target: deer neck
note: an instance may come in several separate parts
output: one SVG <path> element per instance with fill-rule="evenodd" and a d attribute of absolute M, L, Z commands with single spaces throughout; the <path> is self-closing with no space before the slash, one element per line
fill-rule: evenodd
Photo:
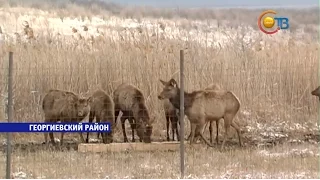
<path fill-rule="evenodd" d="M 192 93 L 189 93 L 184 91 L 184 107 L 185 109 L 191 106 L 191 105 L 193 101 L 194 97 Z M 176 109 L 180 109 L 180 90 L 179 87 L 177 93 L 175 97 L 169 99 L 170 101 Z"/>

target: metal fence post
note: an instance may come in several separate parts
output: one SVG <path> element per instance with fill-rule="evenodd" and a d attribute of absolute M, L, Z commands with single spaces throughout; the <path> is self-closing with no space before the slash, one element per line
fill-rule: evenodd
<path fill-rule="evenodd" d="M 184 177 L 185 165 L 185 159 L 184 137 L 184 51 L 182 50 L 180 50 L 180 165 L 181 179 L 185 178 Z"/>
<path fill-rule="evenodd" d="M 318 61 L 318 82 L 320 85 L 320 58 Z M 318 124 L 320 124 L 320 104 L 318 107 Z M 318 169 L 320 172 L 320 165 Z M 320 35 L 320 31 L 318 32 L 319 34 L 317 35 Z M 320 13 L 319 11 L 319 15 L 320 17 Z M 320 56 L 320 52 L 318 52 L 319 54 Z M 320 175 L 318 176 L 319 178 L 320 176 Z"/>
<path fill-rule="evenodd" d="M 12 106 L 13 92 L 12 84 L 13 78 L 13 57 L 13 52 L 9 52 L 9 61 L 8 80 L 8 105 L 7 110 L 8 118 L 8 122 L 11 122 L 13 117 L 12 118 L 13 112 Z M 11 141 L 11 133 L 7 133 L 7 150 L 6 154 L 7 158 L 6 159 L 6 179 L 11 179 Z"/>

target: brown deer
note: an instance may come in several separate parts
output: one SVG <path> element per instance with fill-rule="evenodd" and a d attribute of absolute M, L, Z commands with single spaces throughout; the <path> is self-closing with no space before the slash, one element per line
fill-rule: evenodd
<path fill-rule="evenodd" d="M 178 128 L 177 124 L 181 125 L 180 124 L 179 117 L 179 109 L 176 109 L 168 99 L 164 100 L 164 106 L 165 114 L 167 122 L 166 124 L 167 126 L 167 141 L 169 141 L 170 140 L 169 135 L 169 120 L 171 120 L 172 132 L 173 134 L 175 130 L 178 138 L 179 138 Z M 206 123 L 204 130 L 206 129 L 208 124 L 209 124 L 210 140 L 211 143 L 213 143 L 213 121 Z M 216 84 L 211 84 L 204 90 L 220 90 L 222 89 L 220 85 Z M 218 130 L 219 128 L 219 120 L 217 120 L 216 123 L 217 132 L 216 139 L 217 144 L 219 144 Z M 190 133 L 187 139 L 188 140 L 190 139 L 191 133 Z M 197 135 L 195 141 L 201 136 Z M 173 136 L 172 140 L 174 141 L 174 133 Z"/>
<path fill-rule="evenodd" d="M 213 123 L 214 121 L 209 121 L 211 122 L 207 122 L 204 129 L 203 128 L 203 133 L 206 128 L 207 128 L 208 124 L 209 124 L 210 141 L 210 143 L 213 143 Z M 210 91 L 208 90 L 217 91 L 222 90 L 221 86 L 217 84 L 211 84 L 206 88 L 203 90 Z M 216 143 L 219 144 L 219 125 L 220 119 L 215 121 L 216 122 Z M 196 141 L 200 138 L 199 134 L 196 134 L 195 137 L 195 141 Z M 188 140 L 190 140 L 191 132 L 189 136 L 187 139 Z"/>
<path fill-rule="evenodd" d="M 318 98 L 320 102 L 320 87 L 319 85 L 316 89 L 311 92 L 311 94 L 318 97 Z"/>
<path fill-rule="evenodd" d="M 125 121 L 127 118 L 130 123 L 132 131 L 132 142 L 135 142 L 134 131 L 135 129 L 140 139 L 140 142 L 151 143 L 152 126 L 152 122 L 150 119 L 149 112 L 147 108 L 145 103 L 145 99 L 142 92 L 138 88 L 134 86 L 129 84 L 124 83 L 117 87 L 117 88 L 114 92 L 115 114 L 117 116 L 121 110 L 122 114 L 121 119 L 122 129 L 124 138 L 124 142 L 128 142 L 125 129 Z M 115 116 L 115 124 L 117 120 Z"/>
<path fill-rule="evenodd" d="M 91 97 L 90 110 L 89 119 L 89 123 L 92 123 L 94 118 L 96 118 L 96 122 L 106 122 L 110 123 L 111 127 L 111 132 L 107 133 L 101 133 L 103 142 L 104 143 L 108 144 L 113 142 L 113 137 L 114 121 L 115 117 L 114 112 L 115 109 L 113 100 L 107 93 L 102 90 L 96 90 Z M 86 143 L 90 142 L 89 141 L 89 132 L 87 132 Z M 97 138 L 99 138 L 99 133 L 97 133 Z"/>
<path fill-rule="evenodd" d="M 90 110 L 89 102 L 90 103 L 92 98 L 81 98 L 77 95 L 72 92 L 65 91 L 61 90 L 49 90 L 49 92 L 44 96 L 42 106 L 45 116 L 44 122 L 49 123 L 55 123 L 59 121 L 62 122 L 79 122 L 83 120 L 88 114 Z M 55 144 L 54 137 L 51 131 L 49 134 L 52 144 L 56 145 Z M 63 145 L 63 138 L 64 134 L 62 131 L 61 135 L 60 144 Z M 47 143 L 47 138 L 48 134 L 46 132 L 44 135 L 45 139 L 45 143 Z M 82 142 L 84 142 L 84 138 L 80 132 L 80 137 Z"/>
<path fill-rule="evenodd" d="M 236 96 L 232 92 L 228 91 L 213 91 L 199 90 L 191 93 L 184 92 L 185 102 L 184 107 L 186 116 L 187 116 L 191 124 L 191 130 L 190 145 L 193 145 L 195 135 L 199 134 L 201 138 L 205 141 L 205 143 L 211 147 L 213 147 L 211 143 L 203 137 L 203 129 L 206 122 L 216 121 L 224 117 L 225 135 L 221 147 L 223 149 L 231 126 L 235 128 L 237 132 L 239 140 L 240 146 L 242 146 L 241 134 L 239 126 L 233 120 L 240 108 L 240 102 Z M 180 105 L 180 89 L 177 83 L 174 79 L 171 79 L 167 82 L 160 79 L 160 81 L 164 86 L 162 91 L 158 97 L 160 100 L 165 99 L 169 99 L 172 104 L 178 109 Z"/>

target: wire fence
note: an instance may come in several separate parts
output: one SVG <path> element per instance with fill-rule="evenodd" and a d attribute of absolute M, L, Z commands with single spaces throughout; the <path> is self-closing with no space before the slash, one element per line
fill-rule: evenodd
<path fill-rule="evenodd" d="M 93 148 L 99 148 L 107 136 L 90 133 L 90 139 L 85 132 L 83 140 L 77 133 L 65 133 L 62 144 L 51 145 L 51 134 L 44 145 L 44 133 L 8 133 L 6 137 L 1 135 L 4 141 L 2 157 L 7 159 L 0 168 L 7 178 L 236 178 L 297 178 L 296 172 L 301 172 L 303 177 L 317 177 L 317 145 L 319 141 L 317 115 L 317 100 L 309 93 L 317 87 L 318 53 L 311 47 L 297 46 L 269 51 L 254 52 L 250 51 L 239 52 L 228 49 L 217 51 L 189 46 L 187 50 L 181 50 L 180 46 L 170 46 L 174 49 L 160 49 L 169 46 L 160 45 L 153 52 L 146 49 L 127 49 L 123 46 L 110 43 L 100 52 L 94 52 L 36 46 L 17 47 L 15 53 L 10 53 L 8 62 L 4 56 L 1 65 L 4 69 L 1 73 L 3 85 L 1 89 L 2 99 L 1 118 L 9 122 L 42 122 L 46 121 L 59 122 L 53 114 L 72 116 L 65 109 L 77 107 L 77 113 L 81 112 L 84 117 L 73 119 L 60 119 L 60 121 L 108 121 L 113 123 L 112 142 L 106 146 L 122 143 L 128 143 L 113 147 L 112 152 L 95 153 Z M 191 92 L 208 88 L 217 83 L 222 92 L 229 91 L 240 101 L 240 108 L 234 117 L 235 124 L 229 123 L 227 110 L 222 108 L 236 102 L 216 93 L 202 92 Z M 153 143 L 161 142 L 161 149 L 138 151 L 132 150 L 133 144 L 149 144 L 148 136 Z M 50 89 L 62 90 L 51 96 L 69 97 L 62 100 L 45 99 Z M 89 153 L 78 152 L 78 144 L 93 144 Z M 179 151 L 167 150 L 164 141 L 175 141 Z M 215 129 L 212 123 L 200 127 L 202 116 L 217 122 Z M 196 139 L 203 127 L 204 137 L 214 146 L 209 148 L 201 139 Z M 216 103 L 227 102 L 219 106 L 198 99 L 216 97 Z M 45 116 L 44 106 L 58 108 L 57 112 L 49 111 L 51 119 Z M 189 146 L 184 140 L 191 135 L 196 137 L 195 146 Z M 241 148 L 235 126 L 240 126 L 243 146 Z M 222 120 L 216 119 L 222 111 L 226 111 Z M 220 151 L 223 141 L 226 141 L 225 149 Z M 194 135 L 191 130 L 195 118 Z M 71 98 L 77 104 L 68 104 Z M 101 107 L 115 109 L 102 111 Z M 62 142 L 62 136 L 54 142 Z M 215 141 L 212 137 L 215 130 L 216 135 Z M 97 92 L 98 89 L 104 90 L 102 94 Z M 224 140 L 226 131 L 229 136 Z M 180 146 L 176 139 L 180 138 Z M 55 138 L 60 133 L 54 133 Z M 192 107 L 192 103 L 198 103 Z"/>

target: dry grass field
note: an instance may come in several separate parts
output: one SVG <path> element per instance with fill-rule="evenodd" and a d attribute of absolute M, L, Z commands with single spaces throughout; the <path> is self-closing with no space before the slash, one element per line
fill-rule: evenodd
<path fill-rule="evenodd" d="M 123 178 L 180 178 L 179 165 L 179 152 L 152 152 L 104 153 L 87 153 L 83 154 L 73 150 L 69 151 L 51 151 L 45 150 L 33 151 L 23 151 L 21 150 L 14 153 L 13 166 L 13 177 L 18 178 Z M 283 144 L 273 148 L 263 149 L 258 148 L 254 149 L 250 148 L 243 149 L 233 148 L 225 152 L 221 152 L 213 148 L 186 149 L 186 173 L 185 178 L 221 179 L 226 178 L 318 178 L 318 162 L 319 156 L 318 145 L 295 145 Z M 4 176 L 5 169 L 2 164 L 0 167 L 1 176 Z M 3 160 L 5 155 L 1 155 Z"/>
<path fill-rule="evenodd" d="M 153 141 L 164 141 L 166 137 L 165 121 L 162 103 L 157 97 L 163 88 L 158 79 L 169 80 L 172 76 L 179 84 L 179 49 L 185 49 L 185 89 L 189 92 L 207 87 L 210 83 L 218 83 L 238 96 L 241 102 L 241 107 L 236 119 L 241 126 L 245 147 L 239 148 L 236 134 L 233 128 L 225 153 L 215 148 L 207 148 L 205 144 L 201 149 L 186 149 L 186 178 L 319 178 L 318 174 L 319 166 L 318 162 L 319 156 L 318 145 L 319 141 L 318 106 L 318 99 L 310 94 L 318 85 L 319 58 L 317 32 L 293 32 L 270 36 L 270 46 L 260 50 L 245 48 L 243 40 L 239 39 L 220 48 L 213 46 L 203 46 L 203 42 L 176 38 L 161 38 L 156 34 L 143 29 L 137 41 L 135 36 L 125 36 L 120 40 L 116 40 L 111 36 L 105 36 L 100 40 L 90 44 L 91 49 L 86 47 L 60 44 L 49 44 L 46 38 L 39 38 L 34 43 L 0 43 L 0 82 L 1 104 L 0 115 L 1 121 L 5 121 L 5 112 L 7 79 L 8 51 L 14 51 L 14 122 L 43 122 L 43 113 L 41 109 L 42 98 L 49 89 L 56 88 L 75 92 L 87 96 L 95 90 L 101 88 L 111 95 L 114 89 L 123 82 L 131 83 L 141 89 L 146 98 L 146 102 L 152 116 L 156 117 L 152 137 Z M 44 141 L 43 134 L 13 133 L 12 177 L 17 178 L 179 178 L 179 152 L 161 152 L 93 153 L 79 153 L 75 143 L 79 141 L 79 134 L 66 134 L 65 139 L 70 142 L 61 148 L 55 149 L 40 144 Z M 1 12 L 8 12 L 17 17 L 32 13 L 30 11 L 16 12 L 19 3 L 12 7 L 2 1 Z M 0 177 L 5 177 L 5 134 L 0 134 L 1 146 Z M 123 141 L 120 124 L 118 124 L 115 137 L 117 142 Z M 281 43 L 281 38 L 291 36 L 294 40 L 287 43 Z M 190 131 L 188 119 L 185 118 L 186 138 Z M 220 124 L 220 141 L 224 135 L 223 120 Z M 127 123 L 128 140 L 131 140 L 131 131 Z M 249 12 L 255 20 L 259 13 Z M 244 10 L 235 15 L 243 18 Z M 44 10 L 53 13 L 61 9 Z M 224 31 L 228 24 L 216 30 Z M 309 28 L 316 23 L 306 22 Z M 23 4 L 20 9 L 31 7 Z M 35 12 L 42 7 L 33 7 Z M 314 18 L 314 12 L 310 13 L 310 18 Z M 196 21 L 191 18 L 183 21 Z M 204 134 L 209 137 L 207 128 Z M 56 132 L 55 137 L 59 138 L 60 134 Z M 4 23 L 13 23 L 2 19 Z M 95 15 L 88 12 L 88 17 Z M 68 11 L 63 10 L 65 17 Z M 272 38 L 277 39 L 273 43 Z M 221 9 L 218 13 L 223 14 Z"/>

